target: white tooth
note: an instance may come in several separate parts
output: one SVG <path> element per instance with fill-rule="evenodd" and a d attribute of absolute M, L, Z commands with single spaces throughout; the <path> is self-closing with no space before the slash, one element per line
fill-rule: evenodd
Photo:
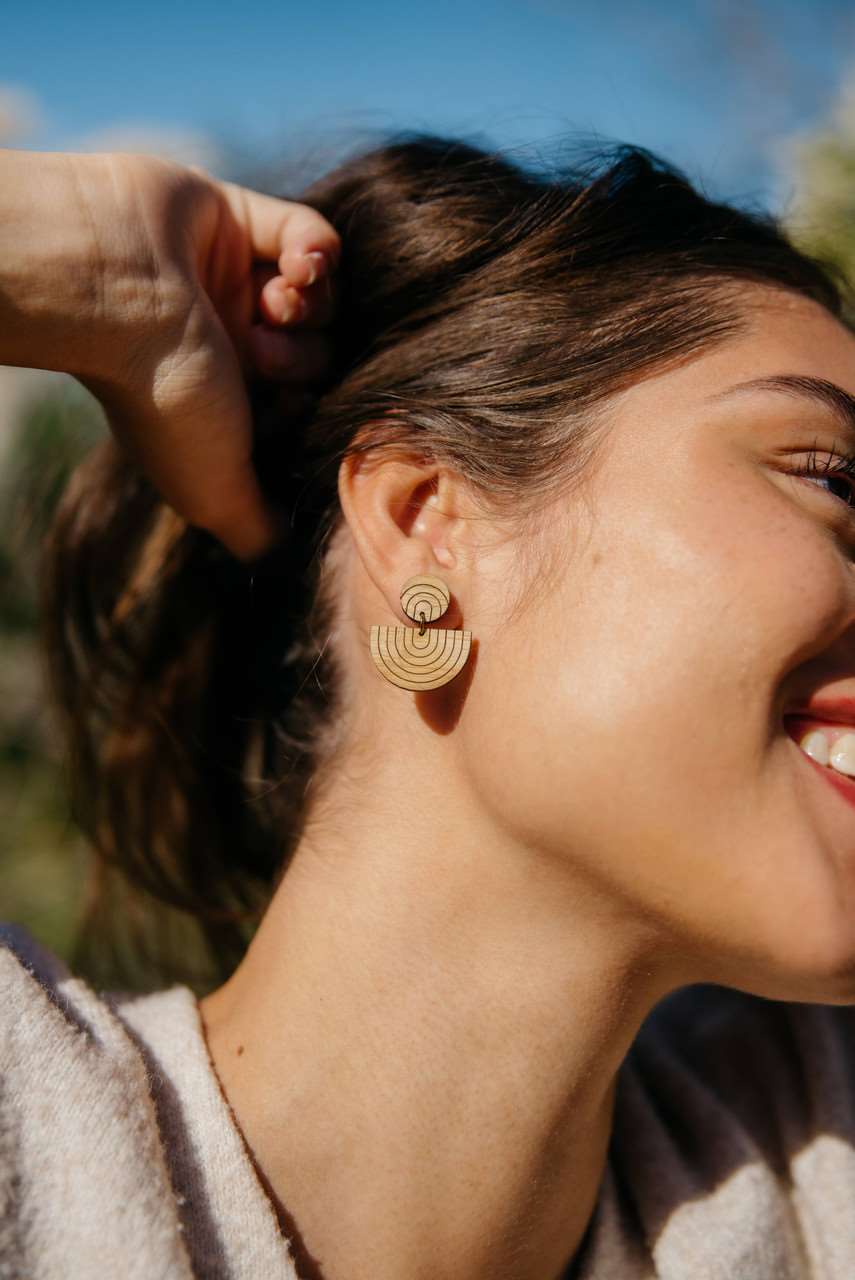
<path fill-rule="evenodd" d="M 825 734 L 819 730 L 814 730 L 806 733 L 798 744 L 804 752 L 819 764 L 828 765 L 830 754 L 828 740 Z M 854 737 L 855 735 L 848 735 Z"/>
<path fill-rule="evenodd" d="M 838 771 L 851 776 L 855 776 L 855 733 L 849 731 L 837 739 L 831 752 L 830 763 Z"/>

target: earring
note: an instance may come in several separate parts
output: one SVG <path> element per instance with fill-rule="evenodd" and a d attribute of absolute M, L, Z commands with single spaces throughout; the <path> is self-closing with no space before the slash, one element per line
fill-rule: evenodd
<path fill-rule="evenodd" d="M 439 577 L 421 574 L 408 579 L 401 588 L 400 599 L 405 615 L 420 622 L 419 630 L 405 626 L 372 625 L 370 629 L 370 652 L 377 669 L 385 679 L 401 688 L 413 690 L 428 690 L 447 684 L 459 673 L 468 659 L 471 643 L 471 631 L 452 629 L 428 630 L 426 624 L 442 616 L 449 607 L 450 593 L 444 581 Z"/>

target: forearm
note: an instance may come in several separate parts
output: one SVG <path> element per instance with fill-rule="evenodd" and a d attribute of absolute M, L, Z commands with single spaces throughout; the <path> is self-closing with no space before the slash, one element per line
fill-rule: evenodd
<path fill-rule="evenodd" d="M 100 154 L 76 154 L 0 149 L 0 363 L 65 371 L 79 376 L 98 372 L 98 319 L 103 321 L 105 276 L 94 215 L 97 188 L 113 181 L 108 158 Z"/>

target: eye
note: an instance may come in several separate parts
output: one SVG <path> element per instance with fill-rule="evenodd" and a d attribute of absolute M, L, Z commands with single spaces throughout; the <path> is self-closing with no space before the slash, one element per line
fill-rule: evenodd
<path fill-rule="evenodd" d="M 850 510 L 855 511 L 855 454 L 829 454 L 818 460 L 815 447 L 811 452 L 806 466 L 793 473 L 800 478 L 808 479 L 822 486 L 827 486 L 826 491 L 832 496 L 843 502 Z"/>
<path fill-rule="evenodd" d="M 826 475 L 814 476 L 809 473 L 799 473 L 804 478 L 811 479 L 829 487 L 827 491 L 847 504 L 851 509 L 855 510 L 855 482 L 850 476 Z"/>

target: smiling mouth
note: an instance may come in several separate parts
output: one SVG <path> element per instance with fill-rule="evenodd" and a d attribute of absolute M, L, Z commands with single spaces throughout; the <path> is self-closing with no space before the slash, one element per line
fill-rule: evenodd
<path fill-rule="evenodd" d="M 824 764 L 814 759 L 799 745 L 806 734 L 813 730 L 832 729 L 837 737 L 845 733 L 855 732 L 855 726 L 850 722 L 835 722 L 797 714 L 784 715 L 784 725 L 788 736 L 792 739 L 801 758 L 814 772 L 826 779 L 845 800 L 855 807 L 855 778 L 847 775 L 829 764 Z"/>

